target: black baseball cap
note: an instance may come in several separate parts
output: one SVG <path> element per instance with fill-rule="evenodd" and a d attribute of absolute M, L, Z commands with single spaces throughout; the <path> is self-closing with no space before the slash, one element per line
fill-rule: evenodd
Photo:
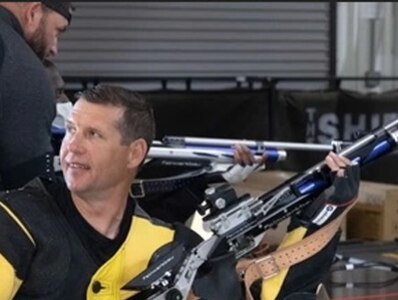
<path fill-rule="evenodd" d="M 67 19 L 70 24 L 72 17 L 72 12 L 74 9 L 74 8 L 70 2 L 61 1 L 51 0 L 43 0 L 45 1 L 41 1 L 44 5 L 60 14 Z"/>

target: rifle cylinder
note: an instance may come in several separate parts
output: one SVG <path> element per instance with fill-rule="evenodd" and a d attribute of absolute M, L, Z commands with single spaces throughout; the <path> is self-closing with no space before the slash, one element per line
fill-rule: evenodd
<path fill-rule="evenodd" d="M 162 147 L 152 146 L 148 154 L 148 158 L 166 158 L 189 159 L 201 159 L 208 160 L 221 163 L 234 163 L 234 157 L 232 149 L 228 149 L 200 148 L 184 148 Z M 286 151 L 282 150 L 272 149 L 266 149 L 260 152 L 253 152 L 255 158 L 260 159 L 262 154 L 264 154 L 267 156 L 267 160 L 272 162 L 281 161 L 286 159 L 287 155 Z"/>

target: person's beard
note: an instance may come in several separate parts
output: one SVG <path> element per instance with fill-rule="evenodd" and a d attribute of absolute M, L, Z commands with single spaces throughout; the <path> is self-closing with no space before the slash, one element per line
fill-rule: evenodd
<path fill-rule="evenodd" d="M 43 59 L 47 57 L 46 48 L 45 29 L 46 21 L 46 16 L 43 16 L 37 29 L 33 34 L 30 40 L 28 41 L 27 41 L 30 46 L 35 53 L 39 58 L 41 60 L 45 60 Z"/>

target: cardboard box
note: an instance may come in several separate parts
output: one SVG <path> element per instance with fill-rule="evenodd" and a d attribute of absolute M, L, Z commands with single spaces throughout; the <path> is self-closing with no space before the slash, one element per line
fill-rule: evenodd
<path fill-rule="evenodd" d="M 249 193 L 253 196 L 258 196 L 269 191 L 290 178 L 296 174 L 292 172 L 279 171 L 269 170 L 271 171 L 265 170 L 267 171 L 257 172 L 252 174 L 243 182 L 233 185 L 238 194 Z"/>
<path fill-rule="evenodd" d="M 355 205 L 347 215 L 346 220 L 347 225 L 346 232 L 347 239 L 380 240 L 392 240 L 398 237 L 398 185 L 386 184 L 362 181 L 360 186 L 358 203 Z"/>

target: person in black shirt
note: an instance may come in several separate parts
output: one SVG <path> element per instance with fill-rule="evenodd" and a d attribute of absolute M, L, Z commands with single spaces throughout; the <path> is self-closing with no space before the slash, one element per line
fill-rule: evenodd
<path fill-rule="evenodd" d="M 71 6 L 69 2 L 53 1 L 48 1 L 38 2 L 0 2 L 0 9 L 0 149 L 0 190 L 16 188 L 21 186 L 38 175 L 50 178 L 54 177 L 53 166 L 53 153 L 50 130 L 52 122 L 55 116 L 55 96 L 42 62 L 43 59 L 55 56 L 58 51 L 58 39 L 61 33 L 65 31 L 71 20 Z"/>

